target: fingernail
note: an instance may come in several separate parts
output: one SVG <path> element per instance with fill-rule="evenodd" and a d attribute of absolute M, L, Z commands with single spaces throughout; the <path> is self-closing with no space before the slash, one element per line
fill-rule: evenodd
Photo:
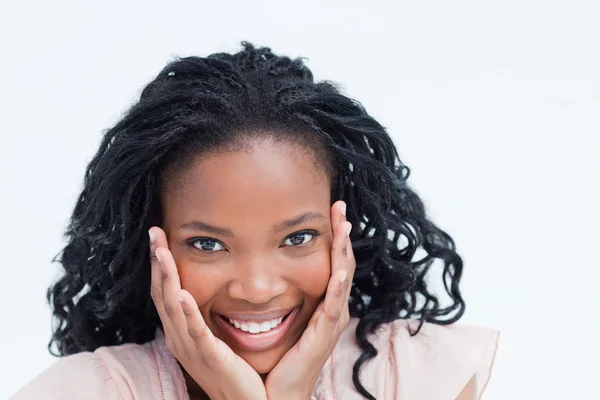
<path fill-rule="evenodd" d="M 348 237 L 350 233 L 352 228 L 352 224 L 350 223 L 348 223 L 348 225 L 346 229 L 346 234 Z"/>
<path fill-rule="evenodd" d="M 148 231 L 151 244 L 152 242 L 153 244 L 156 238 L 154 232 L 150 231 Z"/>
<path fill-rule="evenodd" d="M 343 283 L 346 279 L 347 275 L 347 271 L 344 271 L 340 278 L 340 283 Z"/>
<path fill-rule="evenodd" d="M 161 257 L 157 251 L 155 251 L 155 255 L 157 259 L 159 262 L 160 263 L 162 264 L 162 260 Z"/>
<path fill-rule="evenodd" d="M 342 215 L 346 216 L 346 207 L 347 207 L 345 202 L 344 202 L 341 207 L 341 211 Z"/>

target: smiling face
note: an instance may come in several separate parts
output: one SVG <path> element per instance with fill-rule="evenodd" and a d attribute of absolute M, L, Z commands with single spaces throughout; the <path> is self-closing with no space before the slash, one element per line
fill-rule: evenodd
<path fill-rule="evenodd" d="M 324 294 L 329 280 L 332 236 L 330 217 L 330 179 L 315 161 L 315 156 L 295 144 L 284 144 L 265 139 L 239 151 L 209 153 L 200 157 L 162 192 L 163 227 L 179 271 L 182 287 L 192 293 L 210 330 L 259 373 L 268 373 L 299 338 Z"/>

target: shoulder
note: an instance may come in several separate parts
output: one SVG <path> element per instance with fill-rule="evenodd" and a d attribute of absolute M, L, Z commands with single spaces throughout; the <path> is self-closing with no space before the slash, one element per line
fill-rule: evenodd
<path fill-rule="evenodd" d="M 432 399 L 455 399 L 468 384 L 476 385 L 475 398 L 480 398 L 490 377 L 499 338 L 499 332 L 486 328 L 463 324 L 441 325 L 424 323 L 418 334 L 412 335 L 419 326 L 419 321 L 397 320 L 393 322 L 383 324 L 373 333 L 366 336 L 378 352 L 377 356 L 364 363 L 359 376 L 364 386 L 379 399 L 416 398 L 425 400 Z M 357 342 L 355 332 L 359 319 L 352 319 L 342 336 L 328 363 L 331 377 L 331 389 L 340 394 L 349 391 L 348 395 L 342 397 L 350 399 L 354 388 L 352 381 L 352 367 L 362 352 Z"/>
<path fill-rule="evenodd" d="M 153 399 L 162 399 L 165 392 L 172 394 L 172 398 L 178 398 L 182 390 L 183 378 L 174 359 L 170 359 L 161 343 L 161 336 L 153 341 L 145 344 L 126 344 L 115 346 L 100 347 L 95 352 L 85 352 L 63 357 L 39 375 L 13 396 L 10 400 L 26 400 L 33 399 L 54 400 L 70 398 L 84 398 L 92 400 L 132 399 L 136 398 Z"/>
<path fill-rule="evenodd" d="M 55 363 L 36 377 L 18 392 L 12 396 L 11 400 L 41 399 L 50 400 L 68 398 L 82 398 L 99 399 L 103 396 L 107 399 L 120 399 L 121 395 L 108 367 L 102 358 L 95 353 L 85 352 L 59 358 Z"/>

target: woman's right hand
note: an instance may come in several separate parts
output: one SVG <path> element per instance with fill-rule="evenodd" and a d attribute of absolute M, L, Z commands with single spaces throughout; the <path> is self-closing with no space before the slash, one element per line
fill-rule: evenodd
<path fill-rule="evenodd" d="M 192 295 L 181 288 L 178 272 L 174 259 L 168 248 L 166 236 L 163 230 L 157 227 L 153 227 L 149 230 L 151 255 L 151 295 L 163 325 L 166 347 L 210 398 L 214 400 L 246 399 L 267 400 L 266 391 L 262 380 L 256 371 L 245 361 L 233 352 L 225 343 L 214 336 L 206 324 Z"/>

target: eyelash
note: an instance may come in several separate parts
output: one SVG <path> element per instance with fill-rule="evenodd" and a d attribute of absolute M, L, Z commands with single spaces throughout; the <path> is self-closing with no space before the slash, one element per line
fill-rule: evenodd
<path fill-rule="evenodd" d="M 297 245 L 286 245 L 286 247 L 302 248 L 307 246 L 313 243 L 314 239 L 320 235 L 320 233 L 314 230 L 303 230 L 294 233 L 288 236 L 284 240 L 284 242 L 291 238 L 301 235 L 310 235 L 311 237 L 310 241 L 306 243 Z M 223 250 L 204 250 L 198 247 L 196 244 L 202 241 L 209 241 L 221 245 L 225 250 L 226 248 L 219 240 L 207 237 L 198 237 L 189 240 L 188 244 L 195 249 L 207 254 L 210 253 L 215 253 Z"/>

